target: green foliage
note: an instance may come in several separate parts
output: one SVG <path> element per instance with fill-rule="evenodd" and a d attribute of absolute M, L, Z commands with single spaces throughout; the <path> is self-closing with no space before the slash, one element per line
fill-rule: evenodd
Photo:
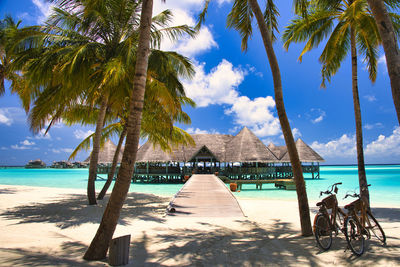
<path fill-rule="evenodd" d="M 292 42 L 307 42 L 299 58 L 300 62 L 305 53 L 318 46 L 323 40 L 328 39 L 321 55 L 319 59 L 322 64 L 322 68 L 321 72 L 322 80 L 321 86 L 325 88 L 325 81 L 329 82 L 331 78 L 339 69 L 342 61 L 346 58 L 350 49 L 350 28 L 354 29 L 356 36 L 356 40 L 358 51 L 367 67 L 369 73 L 369 77 L 372 82 L 376 81 L 378 50 L 378 47 L 381 41 L 377 26 L 366 0 L 355 0 L 351 3 L 343 0 L 313 0 L 308 2 L 307 12 L 298 14 L 287 27 L 283 35 L 284 46 L 287 50 Z M 390 14 L 397 33 L 399 33 L 399 16 L 396 14 Z M 392 8 L 399 8 L 398 1 L 384 1 Z"/>

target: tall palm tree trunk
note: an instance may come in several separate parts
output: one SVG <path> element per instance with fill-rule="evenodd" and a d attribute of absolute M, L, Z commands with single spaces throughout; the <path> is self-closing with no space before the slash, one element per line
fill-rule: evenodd
<path fill-rule="evenodd" d="M 89 205 L 93 205 L 97 204 L 96 198 L 95 187 L 95 182 L 97 175 L 97 170 L 98 158 L 100 150 L 101 133 L 104 125 L 104 121 L 106 113 L 108 98 L 103 96 L 101 100 L 101 103 L 98 118 L 97 118 L 95 134 L 93 138 L 93 147 L 90 158 L 89 171 L 87 194 Z"/>
<path fill-rule="evenodd" d="M 137 51 L 137 57 L 134 80 L 133 94 L 130 107 L 130 111 L 127 123 L 127 135 L 126 144 L 119 172 L 107 206 L 103 215 L 102 220 L 96 234 L 84 256 L 85 260 L 100 260 L 106 257 L 107 251 L 118 221 L 122 207 L 127 195 L 131 181 L 138 148 L 141 123 L 141 119 L 143 107 L 147 72 L 150 41 L 150 30 L 152 18 L 153 0 L 143 0 L 139 30 L 139 41 Z"/>
<path fill-rule="evenodd" d="M 271 37 L 262 13 L 258 4 L 257 0 L 249 0 L 250 5 L 257 20 L 271 68 L 274 84 L 274 90 L 276 106 L 280 123 L 287 147 L 292 167 L 296 188 L 298 200 L 302 235 L 305 236 L 310 236 L 313 234 L 311 224 L 309 208 L 307 194 L 302 169 L 297 150 L 285 109 L 283 98 L 281 76 L 279 67 L 276 56 L 273 49 Z"/>
<path fill-rule="evenodd" d="M 383 0 L 367 0 L 377 24 L 380 35 L 381 36 L 386 58 L 387 67 L 391 83 L 392 95 L 396 111 L 399 124 L 400 124 L 400 54 L 398 45 L 393 25 L 390 18 Z"/>
<path fill-rule="evenodd" d="M 358 171 L 360 191 L 361 196 L 367 204 L 369 208 L 369 193 L 367 185 L 367 180 L 366 176 L 364 159 L 363 144 L 362 124 L 360 104 L 359 98 L 358 85 L 357 60 L 356 40 L 355 35 L 355 31 L 353 27 L 351 27 L 351 49 L 352 71 L 352 87 L 354 110 L 355 115 L 356 133 L 356 143 L 357 153 Z"/>
<path fill-rule="evenodd" d="M 123 133 L 121 133 L 113 159 L 112 165 L 110 171 L 109 171 L 107 180 L 97 198 L 98 200 L 102 200 L 104 197 L 109 187 L 110 186 L 115 173 L 118 161 L 119 156 L 121 149 L 124 138 L 125 140 L 126 133 L 127 131 L 125 125 L 122 132 Z"/>

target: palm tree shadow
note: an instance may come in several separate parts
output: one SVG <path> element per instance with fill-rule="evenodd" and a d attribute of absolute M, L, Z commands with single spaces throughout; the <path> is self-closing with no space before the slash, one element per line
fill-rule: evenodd
<path fill-rule="evenodd" d="M 78 226 L 85 223 L 99 223 L 103 214 L 106 205 L 108 201 L 108 197 L 98 203 L 98 205 L 88 206 L 86 195 L 76 194 L 72 194 L 60 199 L 55 199 L 50 202 L 33 204 L 14 207 L 0 214 L 0 217 L 10 220 L 18 220 L 18 224 L 29 223 L 55 223 L 57 227 L 63 229 Z M 165 212 L 166 206 L 169 199 L 152 195 L 136 193 L 129 193 L 122 210 L 119 222 L 120 225 L 127 225 L 130 219 L 139 219 L 147 221 L 164 222 L 162 216 Z"/>
<path fill-rule="evenodd" d="M 79 242 L 65 242 L 61 245 L 61 249 L 59 252 L 45 251 L 35 251 L 30 249 L 12 248 L 0 248 L 0 260 L 4 266 L 98 266 L 99 262 L 96 263 L 92 262 L 86 262 L 81 258 L 87 247 L 83 244 Z"/>
<path fill-rule="evenodd" d="M 320 254 L 329 253 L 336 258 L 339 265 L 347 265 L 357 263 L 362 263 L 365 259 L 368 263 L 383 259 L 389 262 L 396 262 L 397 250 L 380 247 L 367 253 L 361 259 L 353 256 L 350 250 L 343 252 L 347 246 L 343 236 L 335 238 L 334 243 L 328 252 L 322 252 L 316 245 L 314 237 L 306 237 L 299 236 L 299 232 L 293 229 L 290 223 L 277 220 L 266 228 L 255 222 L 246 220 L 240 222 L 242 227 L 234 229 L 208 223 L 200 223 L 213 231 L 209 231 L 190 228 L 181 228 L 169 233 L 160 233 L 153 238 L 152 242 L 164 244 L 163 248 L 154 253 L 149 252 L 146 247 L 149 241 L 145 233 L 141 240 L 133 240 L 131 244 L 134 252 L 131 252 L 131 266 L 159 266 L 170 265 L 174 262 L 180 266 L 290 266 L 294 265 L 321 266 Z M 371 247 L 376 245 L 371 243 Z"/>

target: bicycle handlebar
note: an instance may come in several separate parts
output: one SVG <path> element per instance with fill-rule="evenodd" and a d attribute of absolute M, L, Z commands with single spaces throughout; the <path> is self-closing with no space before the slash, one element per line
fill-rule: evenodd
<path fill-rule="evenodd" d="M 324 194 L 331 194 L 333 190 L 334 191 L 335 191 L 336 194 L 337 190 L 337 185 L 341 185 L 343 183 L 342 182 L 336 183 L 329 187 L 331 188 L 325 191 L 320 191 L 320 197 Z"/>
<path fill-rule="evenodd" d="M 345 197 L 342 199 L 348 198 L 346 197 L 360 198 L 360 195 L 358 193 L 354 192 L 353 193 L 353 194 L 346 193 Z M 362 188 L 362 191 L 364 191 L 368 188 L 367 187 L 371 186 L 371 184 L 367 184 L 367 186 Z"/>

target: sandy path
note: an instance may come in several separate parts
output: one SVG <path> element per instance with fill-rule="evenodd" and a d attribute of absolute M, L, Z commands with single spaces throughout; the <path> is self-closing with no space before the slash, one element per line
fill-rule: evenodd
<path fill-rule="evenodd" d="M 370 241 L 368 251 L 360 258 L 353 257 L 350 251 L 344 252 L 345 242 L 342 236 L 336 239 L 330 251 L 321 253 L 315 246 L 314 237 L 304 238 L 299 236 L 299 228 L 297 203 L 292 201 L 248 200 L 239 198 L 240 205 L 248 217 L 243 219 L 231 218 L 171 217 L 165 215 L 165 209 L 171 199 L 154 195 L 130 193 L 123 211 L 115 236 L 131 234 L 131 254 L 129 266 L 305 266 L 366 266 L 400 266 L 400 207 L 375 207 L 374 210 L 388 237 L 387 246 L 383 247 L 376 242 Z M 0 266 L 99 266 L 108 264 L 99 262 L 86 262 L 81 259 L 84 252 L 94 235 L 103 211 L 105 201 L 96 206 L 86 206 L 85 190 L 79 190 L 0 185 Z"/>

